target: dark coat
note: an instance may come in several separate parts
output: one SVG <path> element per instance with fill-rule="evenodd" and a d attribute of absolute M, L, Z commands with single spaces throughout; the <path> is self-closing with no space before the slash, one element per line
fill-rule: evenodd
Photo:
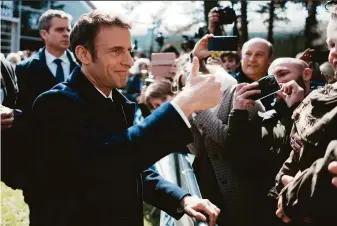
<path fill-rule="evenodd" d="M 42 93 L 54 87 L 57 83 L 56 79 L 51 72 L 48 67 L 46 63 L 45 51 L 45 47 L 38 51 L 34 56 L 29 58 L 24 61 L 20 62 L 16 67 L 15 71 L 18 79 L 18 85 L 20 92 L 18 97 L 17 104 L 18 108 L 22 110 L 27 118 L 31 116 L 31 111 L 34 100 Z M 70 72 L 78 65 L 76 61 L 69 50 L 67 50 L 67 55 L 70 62 Z"/>
<path fill-rule="evenodd" d="M 25 169 L 24 165 L 26 157 L 26 153 L 22 146 L 20 137 L 22 137 L 21 131 L 22 121 L 22 113 L 20 109 L 17 109 L 16 103 L 19 90 L 18 91 L 17 80 L 13 66 L 7 61 L 1 58 L 1 88 L 3 92 L 3 100 L 2 105 L 7 107 L 13 109 L 14 117 L 14 121 L 12 127 L 8 129 L 1 131 L 1 180 L 7 185 L 15 189 L 22 189 L 25 187 L 26 181 Z"/>
<path fill-rule="evenodd" d="M 171 104 L 165 104 L 144 120 L 139 126 L 129 127 L 133 123 L 134 104 L 130 102 L 116 90 L 113 90 L 113 102 L 100 94 L 77 67 L 73 72 L 68 82 L 59 84 L 51 90 L 40 95 L 34 103 L 33 110 L 35 134 L 37 139 L 36 147 L 36 177 L 34 181 L 34 188 L 29 195 L 33 198 L 31 212 L 32 225 L 64 226 L 82 225 L 98 226 L 115 225 L 143 225 L 142 205 L 143 199 L 153 205 L 159 206 L 172 215 L 179 217 L 176 212 L 180 199 L 187 194 L 177 187 L 163 180 L 156 172 L 147 168 L 161 158 L 180 147 L 185 147 L 192 139 L 190 131 L 181 117 Z"/>

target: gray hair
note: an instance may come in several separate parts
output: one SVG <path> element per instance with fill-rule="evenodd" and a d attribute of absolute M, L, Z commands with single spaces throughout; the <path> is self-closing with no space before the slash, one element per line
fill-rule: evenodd
<path fill-rule="evenodd" d="M 52 10 L 47 10 L 47 11 L 43 13 L 39 19 L 39 28 L 40 30 L 44 30 L 48 31 L 51 26 L 51 20 L 55 17 L 63 19 L 68 19 L 70 22 L 73 19 L 71 15 L 63 11 L 59 10 L 54 10 L 50 9 Z"/>

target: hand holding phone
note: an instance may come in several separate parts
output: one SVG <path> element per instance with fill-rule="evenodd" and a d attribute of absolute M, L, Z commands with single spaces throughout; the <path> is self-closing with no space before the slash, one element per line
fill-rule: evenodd
<path fill-rule="evenodd" d="M 258 85 L 256 88 L 257 89 L 261 90 L 260 94 L 255 94 L 257 95 L 250 96 L 251 99 L 257 101 L 255 100 L 260 100 L 270 96 L 277 93 L 280 89 L 281 88 L 276 79 L 274 75 L 268 75 L 264 77 L 257 81 Z"/>
<path fill-rule="evenodd" d="M 233 105 L 233 109 L 244 110 L 248 110 L 249 105 L 255 105 L 255 101 L 250 98 L 250 96 L 260 94 L 261 91 L 257 89 L 258 85 L 258 83 L 250 83 L 252 84 L 245 83 L 241 83 L 237 85 L 236 88 L 234 95 Z"/>

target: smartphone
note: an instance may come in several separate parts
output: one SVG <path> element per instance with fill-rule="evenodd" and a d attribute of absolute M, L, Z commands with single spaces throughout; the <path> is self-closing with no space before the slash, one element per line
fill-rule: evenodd
<path fill-rule="evenodd" d="M 261 93 L 249 97 L 250 99 L 255 100 L 260 100 L 265 98 L 274 94 L 281 89 L 281 88 L 274 76 L 275 75 L 268 75 L 264 77 L 257 81 L 259 85 L 255 88 L 253 89 L 257 89 L 261 90 Z"/>
<path fill-rule="evenodd" d="M 238 40 L 237 36 L 215 36 L 212 38 L 208 39 L 208 50 L 221 51 L 237 51 L 238 49 Z"/>
<path fill-rule="evenodd" d="M 167 53 L 152 53 L 151 58 L 151 71 L 154 77 L 172 77 L 176 74 L 170 72 L 172 67 L 175 63 L 176 56 L 175 53 L 171 52 Z"/>

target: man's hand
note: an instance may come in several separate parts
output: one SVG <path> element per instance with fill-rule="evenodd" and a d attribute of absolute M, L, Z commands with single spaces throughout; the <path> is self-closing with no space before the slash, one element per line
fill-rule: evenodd
<path fill-rule="evenodd" d="M 220 91 L 221 83 L 215 80 L 215 76 L 211 75 L 202 75 L 198 74 L 199 68 L 199 61 L 197 57 L 194 57 L 191 72 L 186 81 L 186 85 L 182 91 L 172 100 L 172 103 L 177 104 L 188 118 L 193 112 L 197 112 L 199 111 L 208 109 L 213 107 L 220 103 L 221 92 Z"/>
<path fill-rule="evenodd" d="M 234 95 L 234 100 L 233 109 L 243 110 L 247 110 L 250 104 L 251 105 L 255 105 L 255 101 L 251 99 L 248 98 L 253 95 L 258 94 L 262 91 L 260 90 L 250 90 L 257 87 L 258 87 L 258 83 L 253 83 L 249 84 L 245 83 L 241 83 L 236 86 L 236 89 Z"/>
<path fill-rule="evenodd" d="M 215 37 L 212 35 L 214 34 L 208 34 L 201 38 L 196 44 L 193 50 L 192 51 L 193 56 L 197 57 L 200 61 L 201 60 L 208 57 L 214 53 L 216 51 L 209 51 L 208 48 L 208 39 Z"/>
<path fill-rule="evenodd" d="M 334 176 L 332 180 L 332 184 L 337 188 L 337 161 L 335 161 L 331 162 L 328 166 L 328 170 L 333 174 L 334 174 Z"/>
<path fill-rule="evenodd" d="M 281 85 L 282 87 L 280 91 L 278 92 L 277 93 L 278 96 L 284 100 L 289 108 L 293 106 L 295 104 L 302 101 L 305 97 L 304 89 L 297 84 L 293 79 L 292 81 L 290 81 Z"/>
<path fill-rule="evenodd" d="M 181 206 L 186 214 L 197 219 L 201 221 L 208 222 L 210 226 L 215 226 L 216 222 L 216 220 L 220 212 L 220 209 L 209 201 L 209 200 L 205 199 L 201 199 L 197 197 L 190 196 L 186 196 L 182 199 L 181 204 Z M 207 217 L 203 214 L 207 214 L 208 218 L 207 220 Z"/>
<path fill-rule="evenodd" d="M 216 11 L 218 11 L 218 7 L 213 7 L 215 8 L 212 8 L 208 14 L 208 29 L 211 34 L 214 34 L 216 27 L 216 26 L 218 23 L 220 19 L 220 14 Z"/>
<path fill-rule="evenodd" d="M 1 122 L 1 129 L 3 130 L 11 128 L 13 124 L 14 120 L 14 116 L 13 109 L 11 109 L 2 105 L 0 105 Z"/>

